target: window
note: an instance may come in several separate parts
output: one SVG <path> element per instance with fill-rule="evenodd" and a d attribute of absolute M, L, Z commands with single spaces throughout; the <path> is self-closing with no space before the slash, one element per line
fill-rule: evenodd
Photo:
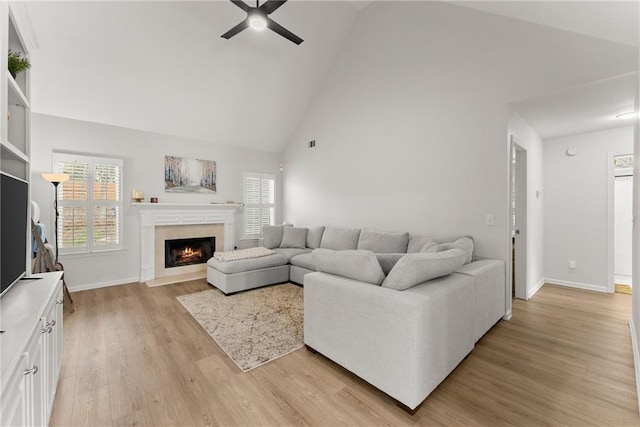
<path fill-rule="evenodd" d="M 121 248 L 122 178 L 122 160 L 116 159 L 59 153 L 54 153 L 54 167 L 57 172 L 69 174 L 71 178 L 58 186 L 58 201 L 59 219 L 58 240 L 61 253 L 91 252 Z"/>
<path fill-rule="evenodd" d="M 256 239 L 260 237 L 262 225 L 273 225 L 275 220 L 275 175 L 251 173 L 244 173 L 244 238 L 249 239 Z"/>

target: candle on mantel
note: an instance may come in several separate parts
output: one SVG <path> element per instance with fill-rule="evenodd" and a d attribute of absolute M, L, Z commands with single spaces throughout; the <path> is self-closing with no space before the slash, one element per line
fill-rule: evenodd
<path fill-rule="evenodd" d="M 144 199 L 144 194 L 143 192 L 136 189 L 132 189 L 132 198 L 133 200 L 140 201 Z"/>

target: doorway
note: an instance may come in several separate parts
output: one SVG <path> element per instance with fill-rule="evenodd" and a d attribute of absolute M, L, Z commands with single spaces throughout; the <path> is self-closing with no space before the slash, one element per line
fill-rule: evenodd
<path fill-rule="evenodd" d="M 510 175 L 511 197 L 511 213 L 510 217 L 511 231 L 512 253 L 511 267 L 512 273 L 511 277 L 512 285 L 512 297 L 523 299 L 527 299 L 526 286 L 526 243 L 527 235 L 526 231 L 527 213 L 527 151 L 521 146 L 520 146 L 512 135 L 511 142 L 511 171 Z"/>
<path fill-rule="evenodd" d="M 613 254 L 614 280 L 615 292 L 626 293 L 630 294 L 632 289 L 632 226 L 633 174 L 633 154 L 613 155 L 614 178 L 613 188 L 614 204 L 613 210 L 614 228 L 614 250 Z"/>

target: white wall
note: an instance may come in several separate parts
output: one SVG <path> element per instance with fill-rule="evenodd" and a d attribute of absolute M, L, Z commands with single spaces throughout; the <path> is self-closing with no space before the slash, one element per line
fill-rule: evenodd
<path fill-rule="evenodd" d="M 615 275 L 631 276 L 632 272 L 632 219 L 633 181 L 632 176 L 629 177 L 616 177 L 614 186 L 615 196 L 615 216 L 614 220 L 615 224 L 614 268 Z"/>
<path fill-rule="evenodd" d="M 503 259 L 509 258 L 507 103 L 617 74 L 624 69 L 635 70 L 637 53 L 634 49 L 598 41 L 574 34 L 439 2 L 373 2 L 361 12 L 350 36 L 283 155 L 285 204 L 284 219 L 299 224 L 325 224 L 427 233 L 436 237 L 469 234 L 475 238 L 478 255 Z M 484 226 L 486 213 L 495 214 L 495 226 Z M 307 149 L 308 140 L 316 140 L 317 148 Z M 616 57 L 615 62 L 602 61 L 602 55 Z"/>
<path fill-rule="evenodd" d="M 633 152 L 633 127 L 626 127 L 545 140 L 544 145 L 544 184 L 545 188 L 544 219 L 544 261 L 545 277 L 548 282 L 573 286 L 602 291 L 607 291 L 608 276 L 608 247 L 609 221 L 608 189 L 609 153 Z M 578 153 L 575 157 L 566 156 L 565 151 L 571 147 L 577 148 Z M 568 265 L 569 260 L 576 260 L 576 267 L 573 271 Z"/>
<path fill-rule="evenodd" d="M 633 141 L 634 151 L 633 206 L 634 223 L 633 228 L 633 234 L 632 251 L 634 255 L 632 262 L 632 282 L 640 285 L 640 227 L 639 223 L 640 219 L 640 115 L 635 120 Z M 634 362 L 636 377 L 637 396 L 639 408 L 640 408 L 640 309 L 640 292 L 637 291 L 632 293 L 632 319 L 630 320 L 631 336 L 633 348 Z M 640 75 L 636 93 L 634 111 L 640 112 Z"/>
<path fill-rule="evenodd" d="M 543 152 L 543 141 L 535 131 L 514 111 L 510 111 L 508 126 L 508 134 L 514 136 L 516 143 L 527 151 L 527 198 L 526 261 L 526 298 L 531 298 L 544 283 L 544 235 L 543 231 L 544 225 Z"/>
<path fill-rule="evenodd" d="M 143 191 L 147 199 L 152 196 L 158 197 L 160 202 L 203 203 L 233 201 L 242 202 L 242 172 L 259 172 L 275 174 L 279 181 L 279 154 L 238 148 L 220 144 L 198 141 L 94 123 L 73 120 L 41 114 L 32 114 L 32 199 L 40 204 L 42 213 L 41 220 L 47 227 L 50 242 L 54 234 L 53 211 L 54 190 L 52 186 L 41 177 L 41 173 L 53 170 L 52 155 L 53 150 L 87 154 L 94 154 L 124 159 L 124 184 L 123 241 L 125 250 L 110 253 L 71 255 L 60 255 L 60 261 L 64 264 L 66 280 L 71 291 L 106 285 L 132 282 L 139 280 L 139 221 L 136 209 L 130 206 L 131 189 L 135 188 Z M 213 160 L 217 162 L 217 193 L 212 195 L 164 193 L 164 155 Z M 236 215 L 236 245 L 240 246 L 242 215 Z M 281 221 L 281 197 L 278 204 L 276 221 Z M 281 189 L 281 183 L 277 181 L 277 188 Z"/>

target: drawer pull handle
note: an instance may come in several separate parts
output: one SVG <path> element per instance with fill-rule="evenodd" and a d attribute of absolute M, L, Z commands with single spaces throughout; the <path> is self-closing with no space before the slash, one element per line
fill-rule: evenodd
<path fill-rule="evenodd" d="M 37 365 L 33 365 L 33 367 L 24 371 L 24 375 L 32 374 L 34 375 L 38 372 L 38 368 L 39 369 Z"/>

